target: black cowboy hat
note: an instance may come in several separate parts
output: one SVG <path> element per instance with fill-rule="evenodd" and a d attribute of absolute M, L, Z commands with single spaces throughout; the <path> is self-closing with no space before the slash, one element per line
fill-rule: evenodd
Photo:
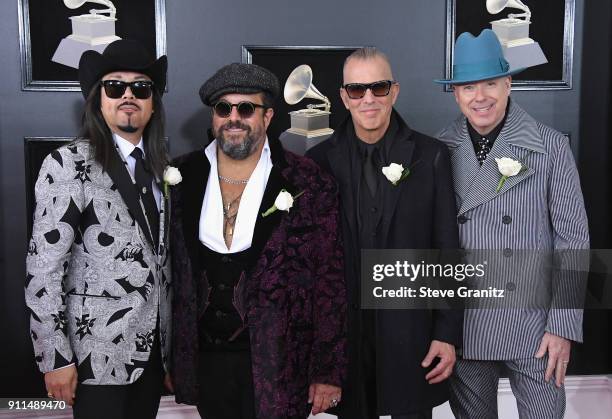
<path fill-rule="evenodd" d="M 91 90 L 103 76 L 113 71 L 135 71 L 149 76 L 154 83 L 156 89 L 161 96 L 165 89 L 166 82 L 167 62 L 167 57 L 164 55 L 156 60 L 142 44 L 134 40 L 117 40 L 108 45 L 102 54 L 92 50 L 88 50 L 82 54 L 79 64 L 79 80 L 82 92 L 85 98 L 87 98 Z"/>

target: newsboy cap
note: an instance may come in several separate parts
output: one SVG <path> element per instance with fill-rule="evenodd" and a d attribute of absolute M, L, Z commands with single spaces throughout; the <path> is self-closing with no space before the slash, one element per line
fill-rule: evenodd
<path fill-rule="evenodd" d="M 152 54 L 139 41 L 124 39 L 120 39 L 109 44 L 101 54 L 96 51 L 92 50 L 85 51 L 80 58 L 78 75 L 83 96 L 87 98 L 91 90 L 102 77 L 107 74 L 114 71 L 135 71 L 146 75 L 150 77 L 160 95 L 164 92 L 166 83 L 167 63 L 167 57 L 164 55 L 156 60 Z"/>
<path fill-rule="evenodd" d="M 261 92 L 265 92 L 271 95 L 274 100 L 280 92 L 279 82 L 276 76 L 268 70 L 260 66 L 254 64 L 232 63 L 221 68 L 200 87 L 199 94 L 201 99 L 204 104 L 211 107 L 219 97 L 229 93 L 252 94 Z"/>

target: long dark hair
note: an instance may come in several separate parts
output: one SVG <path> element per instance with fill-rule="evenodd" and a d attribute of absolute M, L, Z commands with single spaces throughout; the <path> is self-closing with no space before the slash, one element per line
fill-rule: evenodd
<path fill-rule="evenodd" d="M 101 112 L 101 88 L 93 87 L 87 99 L 82 118 L 82 125 L 79 138 L 88 140 L 92 147 L 93 157 L 102 167 L 104 171 L 108 170 L 111 154 L 116 152 L 111 130 L 106 123 Z M 147 162 L 152 172 L 158 179 L 162 179 L 164 170 L 168 162 L 168 157 L 165 136 L 165 114 L 161 97 L 157 90 L 153 88 L 153 107 L 154 111 L 143 133 L 143 140 Z"/>

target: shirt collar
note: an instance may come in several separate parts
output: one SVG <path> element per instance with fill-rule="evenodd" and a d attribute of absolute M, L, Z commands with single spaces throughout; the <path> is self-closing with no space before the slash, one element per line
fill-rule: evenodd
<path fill-rule="evenodd" d="M 144 156 L 145 155 L 143 139 L 141 137 L 138 144 L 135 146 L 129 141 L 125 139 L 117 134 L 113 133 L 113 138 L 120 151 L 126 161 L 136 147 L 140 148 Z"/>

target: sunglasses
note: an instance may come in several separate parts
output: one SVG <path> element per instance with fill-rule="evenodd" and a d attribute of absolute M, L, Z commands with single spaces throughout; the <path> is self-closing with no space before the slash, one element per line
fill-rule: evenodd
<path fill-rule="evenodd" d="M 99 83 L 103 86 L 107 97 L 114 99 L 121 98 L 124 94 L 128 86 L 129 86 L 132 93 L 137 99 L 146 99 L 151 97 L 154 84 L 152 81 L 147 80 L 143 80 L 128 82 L 117 80 L 104 80 Z"/>
<path fill-rule="evenodd" d="M 241 102 L 237 104 L 232 104 L 228 102 L 224 101 L 218 101 L 213 107 L 214 112 L 218 117 L 225 118 L 229 117 L 232 111 L 233 107 L 236 107 L 238 113 L 241 118 L 246 119 L 251 117 L 254 113 L 256 108 L 260 108 L 267 109 L 267 106 L 261 105 L 246 101 Z"/>
<path fill-rule="evenodd" d="M 369 83 L 349 83 L 342 86 L 342 88 L 346 91 L 348 96 L 352 99 L 360 99 L 364 97 L 369 88 L 373 95 L 379 97 L 386 96 L 389 94 L 391 86 L 398 82 L 391 80 L 382 80 L 377 82 Z"/>

